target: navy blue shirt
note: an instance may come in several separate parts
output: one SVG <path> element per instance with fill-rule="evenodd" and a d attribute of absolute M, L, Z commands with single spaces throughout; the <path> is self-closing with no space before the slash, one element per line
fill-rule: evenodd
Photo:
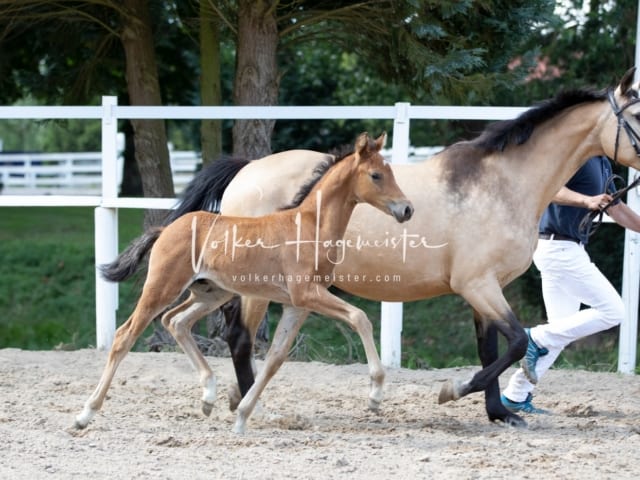
<path fill-rule="evenodd" d="M 539 225 L 539 233 L 554 233 L 578 239 L 584 244 L 588 244 L 588 236 L 586 232 L 580 232 L 579 225 L 589 209 L 551 203 L 544 212 Z M 607 181 L 612 174 L 612 170 L 609 158 L 602 156 L 597 156 L 589 159 L 565 185 L 569 189 L 582 194 L 592 196 L 604 193 Z M 612 182 L 609 193 L 613 193 L 615 189 Z"/>

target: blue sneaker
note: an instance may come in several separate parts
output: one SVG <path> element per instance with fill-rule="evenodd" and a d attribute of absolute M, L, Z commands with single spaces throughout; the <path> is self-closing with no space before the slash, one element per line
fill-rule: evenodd
<path fill-rule="evenodd" d="M 529 328 L 524 328 L 528 338 L 527 350 L 520 363 L 526 377 L 532 384 L 537 384 L 538 380 L 536 369 L 537 362 L 540 357 L 548 354 L 548 349 L 539 347 L 533 340 Z"/>
<path fill-rule="evenodd" d="M 550 412 L 546 410 L 535 407 L 532 403 L 532 399 L 533 397 L 531 393 L 529 393 L 524 401 L 520 402 L 515 402 L 506 397 L 504 394 L 501 394 L 501 401 L 503 405 L 509 410 L 514 413 L 523 412 L 521 413 L 542 414 L 550 414 Z"/>

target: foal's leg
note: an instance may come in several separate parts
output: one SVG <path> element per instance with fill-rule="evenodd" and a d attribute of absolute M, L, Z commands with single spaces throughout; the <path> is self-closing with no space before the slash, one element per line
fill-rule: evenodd
<path fill-rule="evenodd" d="M 234 427 L 234 432 L 240 434 L 245 432 L 247 419 L 251 414 L 258 400 L 260 395 L 269 381 L 275 374 L 282 364 L 286 359 L 291 346 L 301 326 L 309 313 L 309 311 L 294 307 L 283 305 L 283 314 L 277 326 L 271 346 L 269 349 L 262 369 L 257 376 L 253 384 L 247 393 L 239 403 L 236 421 Z"/>
<path fill-rule="evenodd" d="M 203 389 L 202 402 L 202 410 L 206 417 L 210 415 L 216 396 L 216 379 L 209 365 L 199 349 L 191 333 L 192 326 L 204 316 L 217 308 L 232 297 L 231 293 L 225 291 L 214 285 L 207 283 L 194 283 L 190 288 L 191 294 L 187 300 L 164 314 L 162 318 L 162 323 L 171 334 L 187 356 L 193 366 L 199 374 L 200 382 Z"/>
<path fill-rule="evenodd" d="M 253 349 L 255 342 L 256 333 L 269 305 L 269 301 L 260 298 L 250 297 L 243 297 L 226 312 L 228 331 L 227 342 L 230 349 L 238 384 L 231 386 L 228 393 L 229 399 L 229 406 L 232 411 L 236 409 L 239 403 L 254 383 L 256 370 L 253 354 Z"/>
<path fill-rule="evenodd" d="M 310 285 L 302 294 L 302 298 L 296 299 L 296 305 L 318 313 L 338 319 L 348 324 L 359 335 L 365 350 L 371 381 L 371 387 L 369 395 L 369 408 L 376 411 L 379 407 L 383 396 L 383 386 L 385 373 L 377 351 L 373 337 L 373 328 L 366 314 L 361 310 L 329 292 L 325 287 L 318 285 Z"/>
<path fill-rule="evenodd" d="M 102 405 L 118 366 L 134 344 L 136 340 L 156 316 L 160 314 L 166 307 L 180 295 L 181 289 L 174 284 L 164 285 L 165 289 L 149 278 L 144 286 L 141 297 L 134 311 L 127 321 L 117 329 L 112 346 L 108 355 L 108 359 L 97 387 L 86 402 L 83 411 L 75 418 L 75 428 L 85 428 Z"/>

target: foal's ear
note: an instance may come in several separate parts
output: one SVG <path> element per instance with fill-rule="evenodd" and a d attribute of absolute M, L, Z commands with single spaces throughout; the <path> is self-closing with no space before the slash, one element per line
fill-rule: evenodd
<path fill-rule="evenodd" d="M 386 132 L 382 132 L 382 133 L 375 141 L 376 146 L 376 150 L 379 151 L 383 149 L 386 143 L 387 138 L 387 134 Z"/>
<path fill-rule="evenodd" d="M 635 67 L 632 67 L 626 72 L 621 80 L 618 88 L 620 95 L 624 96 L 628 96 L 628 92 L 632 85 L 634 80 L 635 72 Z"/>
<path fill-rule="evenodd" d="M 362 159 L 362 154 L 366 151 L 369 146 L 369 134 L 366 132 L 362 132 L 358 137 L 356 141 L 356 146 L 354 151 L 356 156 L 356 162 L 360 162 L 361 157 Z"/>
<path fill-rule="evenodd" d="M 368 146 L 369 142 L 369 137 L 367 132 L 362 132 L 358 137 L 355 144 L 355 149 L 356 157 L 360 155 L 365 151 Z"/>

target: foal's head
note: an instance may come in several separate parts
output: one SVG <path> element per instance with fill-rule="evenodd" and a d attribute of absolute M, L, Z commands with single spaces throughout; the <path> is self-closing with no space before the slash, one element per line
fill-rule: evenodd
<path fill-rule="evenodd" d="M 411 203 L 397 185 L 393 172 L 380 153 L 386 141 L 386 132 L 374 140 L 369 137 L 367 133 L 362 133 L 356 141 L 354 154 L 355 172 L 353 176 L 354 194 L 357 202 L 365 202 L 392 216 L 399 222 L 409 221 L 413 213 L 413 207 Z"/>

